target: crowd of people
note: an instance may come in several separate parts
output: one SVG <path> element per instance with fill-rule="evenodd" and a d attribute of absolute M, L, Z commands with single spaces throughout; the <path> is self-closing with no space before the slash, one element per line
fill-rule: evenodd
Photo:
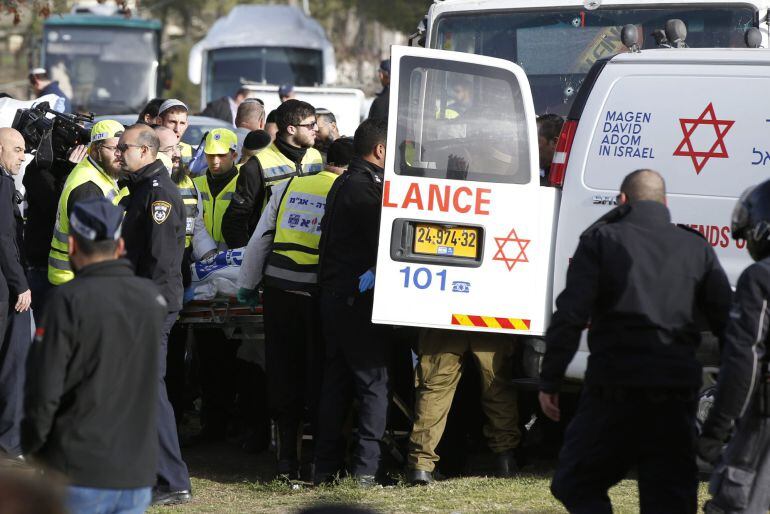
<path fill-rule="evenodd" d="M 210 130 L 196 150 L 183 142 L 190 108 L 178 99 L 153 99 L 128 128 L 111 119 L 93 124 L 88 147 L 78 147 L 52 169 L 26 168 L 27 202 L 33 211 L 23 220 L 13 179 L 25 161 L 25 138 L 13 128 L 0 128 L 0 335 L 0 449 L 9 459 L 23 459 L 67 480 L 67 504 L 71 512 L 143 512 L 148 506 L 184 503 L 193 499 L 189 472 L 183 459 L 178 427 L 190 400 L 183 383 L 169 379 L 184 364 L 187 332 L 178 325 L 193 262 L 211 262 L 223 250 L 244 248 L 236 299 L 246 306 L 262 306 L 264 321 L 264 369 L 247 371 L 263 377 L 264 408 L 258 399 L 250 403 L 252 436 L 269 440 L 268 417 L 274 425 L 275 473 L 281 480 L 331 484 L 346 474 L 363 488 L 384 483 L 382 447 L 389 416 L 395 361 L 413 359 L 410 350 L 397 355 L 393 328 L 371 323 L 387 140 L 389 61 L 382 61 L 380 75 L 384 90 L 352 137 L 340 136 L 334 113 L 294 98 L 291 86 L 280 87 L 281 105 L 270 113 L 244 89 L 211 103 L 204 112 L 233 125 Z M 696 313 L 702 313 L 727 348 L 726 376 L 696 449 L 705 459 L 716 463 L 733 421 L 747 411 L 733 408 L 752 393 L 743 376 L 749 353 L 764 353 L 766 301 L 769 211 L 760 207 L 770 196 L 766 183 L 740 201 L 745 215 L 733 223 L 734 236 L 746 239 L 757 263 L 739 281 L 736 299 L 710 245 L 701 236 L 671 224 L 663 178 L 653 170 L 637 170 L 620 184 L 619 206 L 586 230 L 569 267 L 568 280 L 547 333 L 539 396 L 542 413 L 556 422 L 562 417 L 558 392 L 583 330 L 590 323 L 591 356 L 579 408 L 567 431 L 551 490 L 572 513 L 612 512 L 607 491 L 633 467 L 638 470 L 642 512 L 695 512 L 697 505 L 694 424 L 699 377 Z M 422 486 L 437 480 L 438 447 L 468 358 L 478 368 L 485 437 L 500 478 L 519 473 L 522 429 L 517 391 L 512 380 L 515 338 L 501 334 L 422 329 L 414 341 L 414 409 L 406 460 L 406 482 Z M 194 335 L 200 370 L 201 432 L 185 444 L 205 444 L 227 438 L 237 393 L 232 374 L 238 346 L 219 329 L 199 329 Z M 563 119 L 546 114 L 537 119 L 541 180 L 544 186 Z M 246 381 L 244 397 L 255 397 L 254 380 Z M 625 448 L 629 432 L 640 443 L 637 449 Z M 755 494 L 746 501 L 766 505 L 768 498 Z"/>

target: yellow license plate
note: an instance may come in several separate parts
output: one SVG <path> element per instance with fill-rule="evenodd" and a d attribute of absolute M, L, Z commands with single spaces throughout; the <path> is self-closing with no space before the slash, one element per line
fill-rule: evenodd
<path fill-rule="evenodd" d="M 479 229 L 468 227 L 446 227 L 438 225 L 415 224 L 414 253 L 421 254 L 454 257 L 470 258 L 474 259 L 478 257 L 479 239 Z"/>

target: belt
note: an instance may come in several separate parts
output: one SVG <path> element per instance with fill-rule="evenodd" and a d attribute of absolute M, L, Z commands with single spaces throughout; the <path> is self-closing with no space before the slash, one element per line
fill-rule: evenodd
<path fill-rule="evenodd" d="M 644 400 L 656 403 L 660 403 L 673 400 L 678 401 L 687 402 L 696 400 L 698 396 L 698 389 L 685 387 L 637 387 L 619 386 L 591 385 L 584 388 L 585 392 L 590 395 L 609 401 Z"/>

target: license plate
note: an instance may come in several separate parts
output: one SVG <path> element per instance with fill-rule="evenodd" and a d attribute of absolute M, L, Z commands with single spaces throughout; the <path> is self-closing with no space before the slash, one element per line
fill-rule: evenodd
<path fill-rule="evenodd" d="M 479 229 L 468 227 L 448 227 L 437 225 L 415 224 L 414 253 L 419 254 L 453 257 L 468 258 L 474 259 L 478 257 L 479 242 L 478 244 Z"/>

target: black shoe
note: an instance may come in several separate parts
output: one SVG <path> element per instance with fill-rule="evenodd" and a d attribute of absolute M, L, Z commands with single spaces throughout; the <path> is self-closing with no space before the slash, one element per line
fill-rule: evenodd
<path fill-rule="evenodd" d="M 171 491 L 165 488 L 157 487 L 153 489 L 152 496 L 152 505 L 174 505 L 187 503 L 192 500 L 192 496 L 191 491 L 187 490 Z"/>
<path fill-rule="evenodd" d="M 421 486 L 428 485 L 434 482 L 434 478 L 432 473 L 428 471 L 410 469 L 407 473 L 407 481 L 410 485 L 417 486 Z"/>
<path fill-rule="evenodd" d="M 367 489 L 370 488 L 380 487 L 381 486 L 374 475 L 358 475 L 353 477 L 358 487 Z"/>
<path fill-rule="evenodd" d="M 513 451 L 509 450 L 496 454 L 495 463 L 496 476 L 502 478 L 509 478 L 515 476 L 520 470 Z"/>

